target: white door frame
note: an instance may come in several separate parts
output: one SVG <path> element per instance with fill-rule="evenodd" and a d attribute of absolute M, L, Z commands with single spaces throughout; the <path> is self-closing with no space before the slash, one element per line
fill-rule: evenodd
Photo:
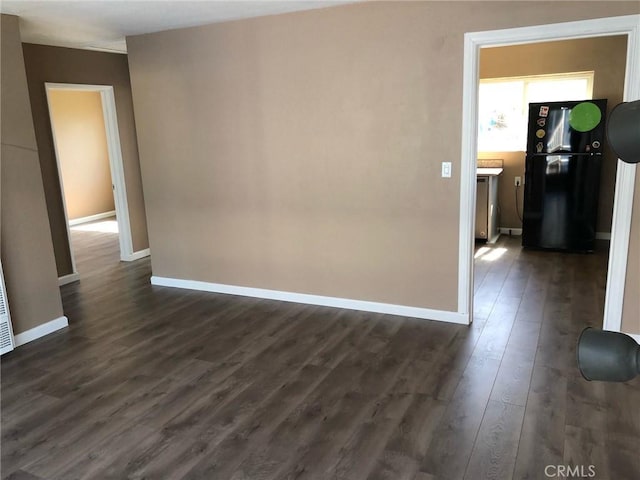
<path fill-rule="evenodd" d="M 460 209 L 458 312 L 465 315 L 471 323 L 473 317 L 473 261 L 477 144 L 477 116 L 480 48 L 603 36 L 624 35 L 628 36 L 625 82 L 623 100 L 627 101 L 640 100 L 640 14 L 555 24 L 471 33 L 466 33 L 464 39 L 463 106 L 461 176 Z M 606 291 L 603 329 L 620 331 L 625 283 L 636 167 L 618 160 Z"/>
<path fill-rule="evenodd" d="M 134 255 L 123 165 L 116 111 L 113 86 L 103 85 L 70 84 L 45 82 L 45 86 L 58 172 L 69 245 L 69 250 L 71 258 L 73 273 L 61 278 L 61 284 L 79 279 L 72 246 L 66 202 L 54 122 L 51 109 L 50 92 L 54 90 L 96 92 L 100 93 L 102 106 L 113 190 L 116 217 L 118 225 L 121 260 L 130 261 L 140 257 L 138 255 Z"/>

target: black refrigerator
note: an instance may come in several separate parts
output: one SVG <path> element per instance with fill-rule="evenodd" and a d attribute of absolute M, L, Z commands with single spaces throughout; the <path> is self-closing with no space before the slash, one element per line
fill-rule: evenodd
<path fill-rule="evenodd" d="M 529 115 L 524 190 L 523 231 L 522 242 L 524 247 L 581 252 L 593 251 L 595 244 L 595 234 L 602 155 L 604 145 L 606 100 L 594 100 L 536 103 L 529 104 Z"/>

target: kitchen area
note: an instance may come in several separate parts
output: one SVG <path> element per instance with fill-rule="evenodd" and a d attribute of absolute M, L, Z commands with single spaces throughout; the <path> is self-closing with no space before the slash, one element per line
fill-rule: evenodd
<path fill-rule="evenodd" d="M 481 50 L 480 73 L 476 217 L 475 237 L 478 245 L 494 246 L 502 235 L 512 236 L 517 245 L 542 250 L 589 252 L 593 250 L 595 240 L 606 240 L 610 238 L 617 159 L 606 143 L 603 130 L 609 110 L 622 100 L 625 70 L 626 46 L 624 37 L 614 36 L 487 48 Z M 531 103 L 537 104 L 535 111 L 529 109 Z"/>

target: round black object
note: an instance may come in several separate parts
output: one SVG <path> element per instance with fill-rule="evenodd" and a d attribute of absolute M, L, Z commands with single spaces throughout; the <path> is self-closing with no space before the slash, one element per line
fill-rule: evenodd
<path fill-rule="evenodd" d="M 625 162 L 630 163 L 640 163 L 640 100 L 631 102 L 620 103 L 613 109 L 609 117 L 607 125 L 607 135 L 610 145 L 618 157 Z"/>
<path fill-rule="evenodd" d="M 617 382 L 625 382 L 634 378 L 640 371 L 640 347 L 632 337 L 621 333 L 585 328 L 578 339 L 577 356 L 578 366 L 584 378 L 590 380 Z"/>

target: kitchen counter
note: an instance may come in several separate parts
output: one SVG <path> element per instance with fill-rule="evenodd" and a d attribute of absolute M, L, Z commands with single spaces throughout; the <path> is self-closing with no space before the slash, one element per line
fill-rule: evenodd
<path fill-rule="evenodd" d="M 478 167 L 477 170 L 477 176 L 496 176 L 500 175 L 503 171 L 503 168 L 494 168 Z"/>

